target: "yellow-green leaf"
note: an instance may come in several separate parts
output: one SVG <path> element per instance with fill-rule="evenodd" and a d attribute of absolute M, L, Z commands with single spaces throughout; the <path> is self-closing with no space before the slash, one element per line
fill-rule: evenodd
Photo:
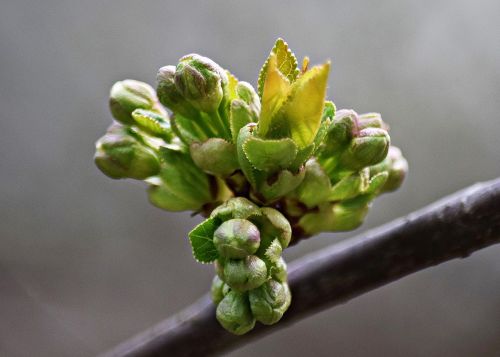
<path fill-rule="evenodd" d="M 229 97 L 229 100 L 232 100 L 238 98 L 236 87 L 238 83 L 238 79 L 232 74 L 227 70 L 226 69 L 226 73 L 228 78 L 227 92 Z"/>
<path fill-rule="evenodd" d="M 272 119 L 281 107 L 283 103 L 287 98 L 291 87 L 290 82 L 279 70 L 278 67 L 277 57 L 273 52 L 270 56 L 267 68 L 267 74 L 263 88 L 261 114 L 259 120 L 258 132 L 260 136 L 264 137 L 269 130 Z"/>
<path fill-rule="evenodd" d="M 290 83 L 294 82 L 298 75 L 299 71 L 297 64 L 297 60 L 295 56 L 289 48 L 287 43 L 282 39 L 278 38 L 272 50 L 270 55 L 262 67 L 259 75 L 258 82 L 258 92 L 260 97 L 262 98 L 270 60 L 271 56 L 275 54 L 277 58 L 277 67 L 281 74 L 287 78 Z"/>
<path fill-rule="evenodd" d="M 299 148 L 303 148 L 312 143 L 320 126 L 326 94 L 327 82 L 330 65 L 330 61 L 322 65 L 314 67 L 306 72 L 293 83 L 291 87 L 289 97 L 283 104 L 278 114 L 276 120 L 283 120 L 288 128 L 291 136 Z"/>

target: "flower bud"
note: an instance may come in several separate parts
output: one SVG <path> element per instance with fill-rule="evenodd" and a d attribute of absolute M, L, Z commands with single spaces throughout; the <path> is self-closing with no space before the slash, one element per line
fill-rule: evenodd
<path fill-rule="evenodd" d="M 242 292 L 253 289 L 264 283 L 267 277 L 267 270 L 265 262 L 253 254 L 242 259 L 228 259 L 224 267 L 224 281 L 234 290 Z"/>
<path fill-rule="evenodd" d="M 178 90 L 175 84 L 175 66 L 168 65 L 161 68 L 158 71 L 156 79 L 157 83 L 157 94 L 160 102 L 175 113 L 178 113 L 187 118 L 197 117 L 198 113 L 182 95 Z"/>
<path fill-rule="evenodd" d="M 282 283 L 286 282 L 287 280 L 287 266 L 285 261 L 281 256 L 276 263 L 275 262 L 273 266 L 271 269 L 271 274 L 272 278 Z"/>
<path fill-rule="evenodd" d="M 181 58 L 176 68 L 175 77 L 175 84 L 177 89 L 181 94 L 185 98 L 197 109 L 208 113 L 216 111 L 220 104 L 224 95 L 223 88 L 227 86 L 228 80 L 226 72 L 217 64 L 208 58 L 195 54 L 191 54 Z"/>
<path fill-rule="evenodd" d="M 269 207 L 262 207 L 261 211 L 266 220 L 263 225 L 261 234 L 271 237 L 272 239 L 277 238 L 282 248 L 285 249 L 289 245 L 291 238 L 292 234 L 292 230 L 289 222 L 285 216 L 277 210 Z"/>
<path fill-rule="evenodd" d="M 255 320 L 250 309 L 247 295 L 233 291 L 230 291 L 220 302 L 216 310 L 216 318 L 223 327 L 230 332 L 237 335 L 242 335 L 251 330 L 255 324 Z"/>
<path fill-rule="evenodd" d="M 364 129 L 369 127 L 386 129 L 386 125 L 383 121 L 380 114 L 378 113 L 366 113 L 358 116 L 358 128 L 359 130 Z"/>
<path fill-rule="evenodd" d="M 333 205 L 332 213 L 332 217 L 330 229 L 332 231 L 348 231 L 357 228 L 361 225 L 369 210 L 371 198 L 370 195 L 360 195 L 358 197 L 337 203 Z"/>
<path fill-rule="evenodd" d="M 192 159 L 196 165 L 206 172 L 216 176 L 225 177 L 230 175 L 238 169 L 239 165 L 237 160 L 236 149 L 235 145 L 221 138 L 211 138 L 202 143 L 194 142 L 190 145 L 190 151 Z"/>
<path fill-rule="evenodd" d="M 356 197 L 363 192 L 368 188 L 370 179 L 369 174 L 369 169 L 365 168 L 355 172 L 341 179 L 331 188 L 329 196 L 329 201 L 340 201 Z"/>
<path fill-rule="evenodd" d="M 236 90 L 238 97 L 244 101 L 249 107 L 252 113 L 254 120 L 257 120 L 260 114 L 261 108 L 260 98 L 253 87 L 247 82 L 241 81 L 236 85 Z"/>
<path fill-rule="evenodd" d="M 289 306 L 291 301 L 291 295 L 287 284 L 272 280 L 270 280 L 259 287 L 249 292 L 249 300 L 252 313 L 256 320 L 266 325 L 271 325 L 279 321 Z"/>
<path fill-rule="evenodd" d="M 223 279 L 224 277 L 224 267 L 223 263 L 220 262 L 222 261 L 216 260 L 214 262 L 214 269 L 217 275 L 220 279 Z"/>
<path fill-rule="evenodd" d="M 213 279 L 210 292 L 211 294 L 212 301 L 217 305 L 224 297 L 230 290 L 227 284 L 226 284 L 217 276 L 216 275 Z"/>
<path fill-rule="evenodd" d="M 238 259 L 244 258 L 249 255 L 254 254 L 257 250 L 260 244 L 260 233 L 257 227 L 249 221 L 244 219 L 232 219 L 222 223 L 214 234 L 214 243 L 220 255 L 225 258 Z"/>
<path fill-rule="evenodd" d="M 219 219 L 225 221 L 234 218 L 248 219 L 250 216 L 261 215 L 260 210 L 258 206 L 249 200 L 243 197 L 235 197 L 228 200 L 222 204 L 212 211 L 210 217 Z"/>
<path fill-rule="evenodd" d="M 335 155 L 343 146 L 347 145 L 354 135 L 357 129 L 357 115 L 356 111 L 343 109 L 337 111 L 329 127 L 325 138 L 323 151 L 326 156 Z"/>
<path fill-rule="evenodd" d="M 142 180 L 158 173 L 160 169 L 160 162 L 155 152 L 127 133 L 126 129 L 118 125 L 112 125 L 107 133 L 96 142 L 96 152 L 94 158 L 95 163 L 104 174 L 114 179 L 130 178 Z"/>
<path fill-rule="evenodd" d="M 367 128 L 361 130 L 355 138 L 351 142 L 348 148 L 342 154 L 339 161 L 342 168 L 349 170 L 356 171 L 365 167 L 373 165 L 378 163 L 386 157 L 390 144 L 390 138 L 386 130 L 378 128 Z"/>
<path fill-rule="evenodd" d="M 370 175 L 373 176 L 381 172 L 387 171 L 389 177 L 382 188 L 382 192 L 388 192 L 393 191 L 400 187 L 405 178 L 408 171 L 408 164 L 406 160 L 403 156 L 400 149 L 396 147 L 390 146 L 388 154 L 385 160 L 378 164 L 370 167 Z"/>
<path fill-rule="evenodd" d="M 131 115 L 135 109 L 142 109 L 153 110 L 159 112 L 163 111 L 159 103 L 154 89 L 148 84 L 138 81 L 129 79 L 122 81 L 116 82 L 111 89 L 110 94 L 109 104 L 112 115 L 115 119 L 123 124 L 128 125 L 134 124 L 134 121 Z"/>

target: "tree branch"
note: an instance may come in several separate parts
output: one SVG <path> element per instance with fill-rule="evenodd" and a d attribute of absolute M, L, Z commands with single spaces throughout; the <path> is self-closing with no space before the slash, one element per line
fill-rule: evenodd
<path fill-rule="evenodd" d="M 500 242 L 500 178 L 492 181 L 475 185 L 456 193 L 407 216 L 299 259 L 289 265 L 289 281 L 293 297 L 292 305 L 280 322 L 273 326 L 260 325 L 244 336 L 235 336 L 225 331 L 215 319 L 215 309 L 207 295 L 190 307 L 116 347 L 104 356 L 203 356 L 217 354 L 242 345 L 261 336 L 298 321 L 319 311 L 341 303 L 412 273 L 455 258 L 465 258 L 475 251 Z"/>

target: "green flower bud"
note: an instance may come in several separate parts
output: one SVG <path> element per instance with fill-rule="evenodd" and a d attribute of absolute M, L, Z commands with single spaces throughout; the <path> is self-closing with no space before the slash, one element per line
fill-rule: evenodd
<path fill-rule="evenodd" d="M 374 198 L 374 194 L 363 194 L 356 197 L 343 201 L 321 205 L 318 210 L 306 214 L 300 218 L 297 227 L 308 237 L 321 232 L 334 231 L 345 231 L 352 230 L 360 226 L 369 210 L 371 200 Z"/>
<path fill-rule="evenodd" d="M 327 131 L 326 137 L 324 139 L 324 143 L 323 152 L 325 156 L 329 156 L 337 154 L 339 150 L 350 142 L 357 130 L 357 115 L 356 111 L 343 109 L 337 111 Z"/>
<path fill-rule="evenodd" d="M 252 216 L 256 216 L 261 215 L 259 207 L 255 204 L 249 200 L 243 197 L 235 197 L 230 199 L 212 211 L 210 217 L 214 218 L 218 218 L 223 221 L 225 221 L 234 218 L 246 219 Z"/>
<path fill-rule="evenodd" d="M 291 294 L 287 284 L 272 280 L 270 280 L 259 287 L 249 292 L 249 300 L 252 313 L 256 320 L 266 325 L 271 325 L 279 321 L 288 308 L 291 301 Z"/>
<path fill-rule="evenodd" d="M 271 267 L 271 277 L 276 280 L 282 283 L 286 282 L 287 280 L 287 266 L 285 261 L 281 256 L 275 264 Z"/>
<path fill-rule="evenodd" d="M 378 128 L 367 128 L 361 130 L 355 138 L 351 142 L 348 148 L 342 154 L 340 158 L 340 166 L 344 169 L 355 171 L 378 163 L 386 157 L 390 144 L 390 138 L 386 130 Z"/>
<path fill-rule="evenodd" d="M 224 267 L 224 281 L 234 290 L 242 292 L 256 288 L 265 282 L 267 277 L 267 270 L 265 262 L 253 254 L 242 259 L 228 259 Z"/>
<path fill-rule="evenodd" d="M 399 188 L 404 180 L 407 174 L 408 170 L 408 162 L 403 156 L 400 149 L 396 147 L 391 146 L 387 157 L 390 162 L 389 168 L 388 170 L 389 176 L 385 184 L 382 189 L 383 192 L 388 192 L 393 191 Z"/>
<path fill-rule="evenodd" d="M 217 305 L 224 297 L 224 296 L 228 294 L 230 290 L 227 284 L 226 284 L 217 276 L 215 276 L 212 282 L 211 288 L 211 292 L 210 290 L 212 301 Z"/>
<path fill-rule="evenodd" d="M 269 207 L 262 207 L 261 211 L 266 220 L 262 226 L 261 233 L 262 236 L 271 237 L 269 238 L 273 239 L 277 238 L 282 248 L 285 249 L 289 245 L 292 235 L 292 230 L 289 222 L 284 215 L 277 210 Z"/>
<path fill-rule="evenodd" d="M 386 126 L 381 117 L 380 113 L 367 113 L 359 115 L 358 120 L 358 128 L 359 130 L 364 129 L 369 127 L 386 129 Z"/>
<path fill-rule="evenodd" d="M 214 263 L 214 268 L 217 275 L 220 279 L 223 279 L 224 277 L 224 264 L 219 261 L 220 260 L 215 260 Z"/>
<path fill-rule="evenodd" d="M 122 81 L 116 82 L 111 89 L 109 102 L 111 113 L 116 120 L 126 125 L 132 125 L 135 123 L 131 114 L 136 109 L 143 109 L 152 110 L 160 113 L 164 112 L 159 103 L 154 89 L 148 84 L 138 81 L 129 79 Z"/>
<path fill-rule="evenodd" d="M 175 113 L 178 113 L 187 118 L 192 118 L 197 116 L 198 114 L 197 110 L 186 100 L 178 90 L 175 84 L 175 73 L 176 67 L 170 65 L 159 68 L 156 79 L 157 83 L 157 94 L 160 102 Z"/>
<path fill-rule="evenodd" d="M 247 82 L 241 81 L 236 85 L 236 90 L 238 97 L 244 101 L 249 107 L 252 114 L 254 120 L 257 120 L 260 114 L 261 108 L 260 98 L 253 87 Z"/>
<path fill-rule="evenodd" d="M 360 196 L 334 204 L 332 210 L 332 217 L 330 230 L 335 231 L 347 231 L 355 229 L 361 225 L 369 210 L 371 198 L 374 198 L 369 195 L 360 195 Z"/>
<path fill-rule="evenodd" d="M 255 324 L 255 320 L 250 309 L 247 294 L 239 293 L 231 290 L 222 300 L 217 307 L 216 312 L 216 318 L 223 327 L 230 332 L 237 335 L 242 335 L 251 330 L 252 330 Z"/>
<path fill-rule="evenodd" d="M 220 255 L 226 258 L 237 259 L 245 258 L 247 256 L 255 253 L 260 245 L 260 233 L 257 227 L 249 221 L 244 219 L 232 219 L 222 223 L 214 234 L 214 243 Z"/>
<path fill-rule="evenodd" d="M 211 138 L 203 143 L 195 142 L 190 145 L 190 150 L 191 156 L 195 164 L 207 173 L 222 177 L 227 177 L 237 170 L 239 166 L 236 154 L 236 148 L 234 144 L 230 143 L 223 139 L 219 138 Z"/>
<path fill-rule="evenodd" d="M 160 162 L 155 152 L 151 149 L 140 142 L 129 134 L 126 129 L 118 125 L 112 125 L 106 134 L 96 142 L 96 152 L 94 158 L 95 163 L 100 170 L 106 175 L 113 179 L 130 178 L 141 180 L 157 174 L 160 169 Z"/>
<path fill-rule="evenodd" d="M 368 188 L 370 176 L 369 178 L 369 169 L 367 168 L 356 172 L 341 179 L 331 188 L 329 196 L 329 201 L 339 201 L 349 199 L 355 197 L 363 192 Z"/>
<path fill-rule="evenodd" d="M 175 77 L 175 84 L 179 92 L 190 102 L 192 106 L 199 110 L 209 113 L 217 110 L 223 98 L 224 93 L 223 88 L 227 86 L 228 80 L 227 74 L 221 67 L 210 59 L 196 54 L 191 54 L 181 58 L 176 68 Z"/>

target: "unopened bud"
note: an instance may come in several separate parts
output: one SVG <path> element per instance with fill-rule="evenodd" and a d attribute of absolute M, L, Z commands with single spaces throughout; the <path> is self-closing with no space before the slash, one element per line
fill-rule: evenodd
<path fill-rule="evenodd" d="M 197 117 L 198 113 L 192 106 L 182 95 L 178 90 L 175 84 L 175 73 L 176 67 L 171 65 L 165 66 L 159 69 L 157 75 L 157 94 L 160 102 L 175 113 L 178 113 L 187 118 Z"/>
<path fill-rule="evenodd" d="M 128 125 L 135 124 L 131 114 L 136 109 L 146 109 L 161 112 L 162 110 L 160 106 L 154 89 L 149 85 L 139 81 L 127 79 L 127 80 L 116 82 L 111 89 L 109 103 L 111 112 L 114 118 L 123 124 Z"/>
<path fill-rule="evenodd" d="M 357 113 L 352 110 L 342 109 L 337 111 L 329 127 L 325 138 L 324 139 L 324 153 L 328 156 L 337 154 L 338 150 L 349 143 L 349 142 L 354 136 L 357 129 Z"/>
<path fill-rule="evenodd" d="M 190 145 L 190 151 L 192 159 L 196 165 L 206 172 L 216 176 L 227 177 L 238 169 L 239 165 L 237 159 L 236 148 L 234 144 L 220 138 L 211 138 L 202 143 L 194 142 Z"/>
<path fill-rule="evenodd" d="M 230 291 L 220 302 L 216 310 L 216 318 L 223 327 L 230 332 L 237 335 L 242 335 L 254 328 L 255 320 L 250 309 L 247 295 L 233 291 Z"/>
<path fill-rule="evenodd" d="M 219 304 L 219 303 L 230 290 L 228 286 L 217 276 L 215 276 L 212 282 L 211 289 L 210 291 L 212 300 L 215 304 Z"/>
<path fill-rule="evenodd" d="M 366 113 L 358 116 L 358 129 L 362 129 L 370 127 L 375 128 L 379 128 L 386 129 L 386 125 L 383 121 L 381 115 L 378 113 Z"/>
<path fill-rule="evenodd" d="M 290 291 L 286 283 L 281 283 L 274 280 L 270 280 L 256 289 L 250 291 L 249 294 L 250 307 L 253 315 L 257 321 L 267 325 L 271 325 L 279 321 L 289 306 L 291 301 L 291 296 Z"/>
<path fill-rule="evenodd" d="M 282 248 L 285 249 L 289 245 L 292 235 L 292 231 L 291 226 L 289 222 L 285 216 L 277 210 L 269 207 L 262 207 L 261 211 L 266 220 L 263 226 L 263 235 L 265 234 L 273 238 L 277 238 Z"/>
<path fill-rule="evenodd" d="M 107 134 L 98 140 L 96 144 L 96 152 L 94 158 L 95 163 L 104 174 L 114 179 L 131 178 L 141 180 L 157 174 L 160 168 L 160 162 L 155 152 L 127 133 L 125 128 L 115 125 L 110 128 Z"/>
<path fill-rule="evenodd" d="M 214 234 L 214 243 L 220 255 L 226 258 L 237 259 L 243 258 L 256 252 L 260 244 L 260 233 L 257 227 L 249 221 L 244 219 L 232 219 L 222 223 Z"/>
<path fill-rule="evenodd" d="M 261 109 L 261 105 L 259 97 L 254 88 L 247 82 L 241 81 L 236 85 L 236 90 L 239 98 L 243 100 L 249 107 L 255 119 L 258 119 Z"/>
<path fill-rule="evenodd" d="M 267 277 L 267 268 L 265 262 L 253 254 L 242 259 L 229 259 L 224 266 L 224 281 L 234 290 L 242 292 L 253 289 L 264 283 Z"/>
<path fill-rule="evenodd" d="M 390 138 L 386 130 L 378 128 L 367 128 L 361 130 L 355 138 L 351 142 L 348 148 L 342 154 L 340 160 L 340 165 L 342 168 L 354 171 L 376 164 L 383 160 L 386 156 L 390 145 Z"/>
<path fill-rule="evenodd" d="M 275 262 L 273 266 L 271 269 L 272 278 L 278 281 L 283 283 L 287 281 L 287 267 L 286 263 L 282 257 L 280 257 L 276 263 Z"/>
<path fill-rule="evenodd" d="M 387 180 L 382 188 L 382 192 L 388 192 L 393 191 L 399 188 L 404 180 L 407 174 L 408 170 L 408 165 L 407 161 L 403 156 L 400 149 L 396 147 L 391 146 L 385 160 L 378 164 L 370 167 L 370 173 L 372 176 L 384 171 L 388 173 L 388 177 Z"/>
<path fill-rule="evenodd" d="M 176 68 L 175 77 L 175 85 L 184 98 L 190 101 L 191 105 L 197 109 L 209 113 L 218 109 L 223 97 L 223 87 L 227 85 L 228 81 L 226 72 L 217 64 L 208 58 L 195 54 L 191 54 L 181 58 Z"/>

